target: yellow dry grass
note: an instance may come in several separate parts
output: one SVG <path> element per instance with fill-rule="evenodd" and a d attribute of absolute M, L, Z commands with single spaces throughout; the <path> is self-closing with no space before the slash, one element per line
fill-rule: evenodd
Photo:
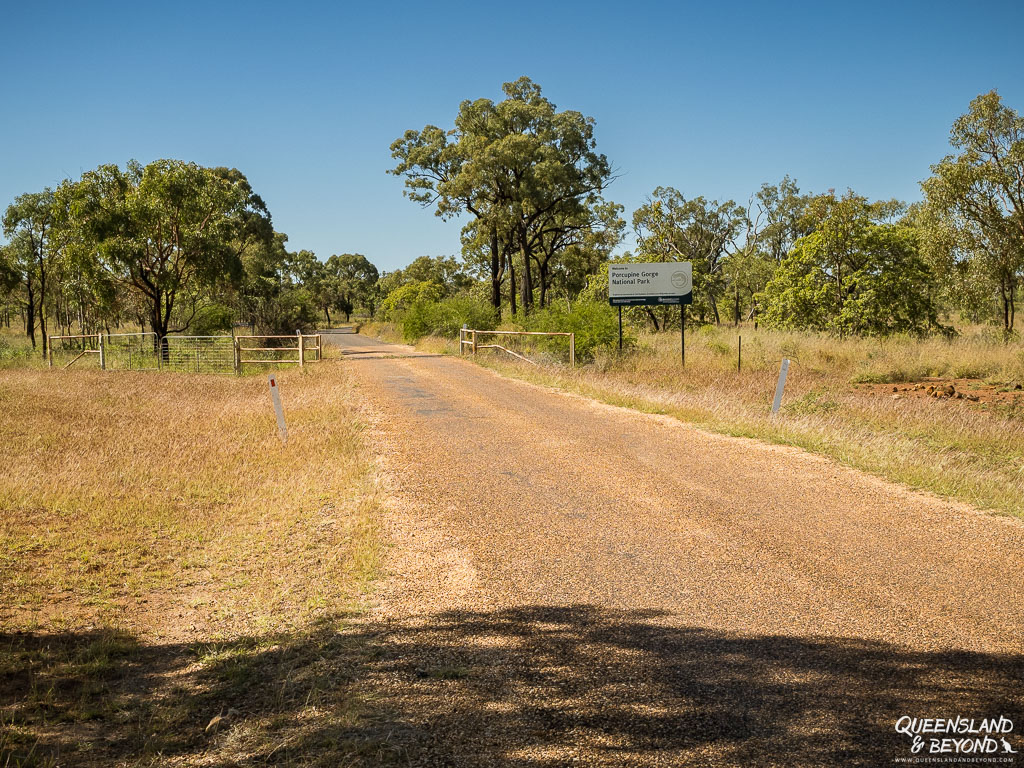
<path fill-rule="evenodd" d="M 176 374 L 25 370 L 0 371 L 0 442 L 4 454 L 0 490 L 0 765 L 109 764 L 198 764 L 215 758 L 227 764 L 268 754 L 288 739 L 316 737 L 316 744 L 339 743 L 333 728 L 345 728 L 361 715 L 357 695 L 342 686 L 324 689 L 322 678 L 350 672 L 365 649 L 346 645 L 343 630 L 376 570 L 380 542 L 377 529 L 382 495 L 360 438 L 361 425 L 352 387 L 340 363 L 278 373 L 289 429 L 287 446 L 279 441 L 265 376 L 227 377 Z M 296 764 L 316 764 L 323 755 L 314 744 L 296 757 Z M 205 731 L 210 719 L 231 710 L 231 726 Z"/>

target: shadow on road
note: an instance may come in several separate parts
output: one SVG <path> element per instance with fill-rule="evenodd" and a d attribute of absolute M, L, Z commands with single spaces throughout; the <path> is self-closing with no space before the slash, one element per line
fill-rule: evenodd
<path fill-rule="evenodd" d="M 0 765 L 16 765 L 34 748 L 32 762 L 60 753 L 61 764 L 102 765 L 123 761 L 215 765 L 499 765 L 503 766 L 626 765 L 881 765 L 909 755 L 909 738 L 893 731 L 898 717 L 1008 717 L 1024 725 L 1024 655 L 916 651 L 863 639 L 750 636 L 663 624 L 669 618 L 655 612 L 613 611 L 587 606 L 561 607 L 532 606 L 501 611 L 442 613 L 407 622 L 381 623 L 357 616 L 331 618 L 296 634 L 243 638 L 221 643 L 151 645 L 111 632 L 0 635 Z M 1020 751 L 1024 744 L 1016 732 L 1014 746 Z M 206 730 L 212 717 L 225 718 Z"/>

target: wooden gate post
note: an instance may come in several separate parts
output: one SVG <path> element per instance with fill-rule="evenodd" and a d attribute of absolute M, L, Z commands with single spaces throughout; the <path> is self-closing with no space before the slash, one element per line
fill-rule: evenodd
<path fill-rule="evenodd" d="M 477 352 L 477 333 L 475 329 L 472 329 L 472 345 L 473 355 L 476 356 Z"/>
<path fill-rule="evenodd" d="M 571 366 L 575 368 L 575 334 L 570 332 L 570 354 Z"/>
<path fill-rule="evenodd" d="M 99 361 L 101 370 L 105 370 L 105 347 L 103 339 L 103 335 L 101 331 L 98 335 Z"/>
<path fill-rule="evenodd" d="M 237 338 L 233 338 L 233 358 L 234 356 L 233 364 L 235 375 L 241 375 L 242 371 L 240 344 L 240 340 Z"/>
<path fill-rule="evenodd" d="M 298 364 L 301 369 L 304 365 L 304 349 L 303 336 L 300 329 L 297 331 L 298 343 Z"/>

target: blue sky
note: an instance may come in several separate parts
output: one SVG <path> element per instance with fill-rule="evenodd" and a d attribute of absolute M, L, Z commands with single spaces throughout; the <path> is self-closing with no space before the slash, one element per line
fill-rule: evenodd
<path fill-rule="evenodd" d="M 318 253 L 362 252 L 383 269 L 399 268 L 418 256 L 458 253 L 459 223 L 441 221 L 402 196 L 402 181 L 384 173 L 392 164 L 388 145 L 405 130 L 431 123 L 449 127 L 462 99 L 501 96 L 501 83 L 528 74 L 557 105 L 595 117 L 598 145 L 622 175 L 607 191 L 631 213 L 657 185 L 744 203 L 761 184 L 791 174 L 805 191 L 852 188 L 871 197 L 919 198 L 918 183 L 948 150 L 948 128 L 976 94 L 997 87 L 1007 105 L 1024 112 L 1024 3 L 982 1 L 971 3 L 532 3 L 189 3 L 24 3 L 4 8 L 0 58 L 5 84 L 0 114 L 0 204 L 105 163 L 170 157 L 242 169 L 272 210 L 276 229 L 288 233 L 290 246 Z"/>

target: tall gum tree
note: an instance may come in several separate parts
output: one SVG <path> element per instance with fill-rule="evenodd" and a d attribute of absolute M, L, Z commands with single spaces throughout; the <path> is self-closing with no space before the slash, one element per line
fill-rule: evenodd
<path fill-rule="evenodd" d="M 974 259 L 993 279 L 999 287 L 1004 329 L 1009 332 L 1014 328 L 1016 295 L 1024 275 L 1024 119 L 1014 110 L 1004 105 L 995 90 L 972 99 L 969 111 L 955 121 L 950 134 L 950 143 L 957 152 L 947 156 L 932 168 L 933 176 L 921 183 L 927 204 L 957 235 L 955 242 L 960 246 L 950 251 L 950 259 Z"/>
<path fill-rule="evenodd" d="M 101 269 L 109 279 L 138 293 L 148 304 L 150 325 L 158 338 L 187 329 L 197 310 L 200 296 L 223 281 L 237 281 L 241 274 L 242 243 L 271 231 L 269 212 L 241 173 L 224 169 L 212 169 L 176 160 L 159 160 L 144 166 L 131 161 L 123 171 L 115 165 L 105 165 L 84 174 L 79 182 L 66 182 L 58 189 L 59 209 L 67 212 L 66 226 L 72 229 L 76 246 L 82 254 L 96 254 Z"/>
<path fill-rule="evenodd" d="M 571 110 L 559 112 L 531 79 L 524 77 L 502 86 L 507 99 L 496 103 L 486 98 L 461 103 L 451 132 L 432 125 L 408 131 L 391 145 L 392 156 L 399 163 L 389 172 L 405 178 L 405 195 L 425 206 L 436 206 L 435 214 L 446 219 L 467 211 L 479 221 L 474 239 L 490 251 L 491 304 L 500 309 L 502 280 L 507 266 L 511 292 L 516 289 L 511 256 L 517 253 L 521 270 L 519 287 L 522 308 L 528 312 L 534 304 L 533 256 L 539 240 L 531 234 L 546 217 L 564 215 L 571 206 L 585 205 L 614 178 L 607 158 L 596 151 L 593 119 Z"/>
<path fill-rule="evenodd" d="M 41 192 L 19 195 L 6 210 L 3 219 L 3 229 L 6 236 L 14 238 L 16 242 L 15 249 L 21 256 L 17 261 L 27 292 L 27 333 L 34 349 L 36 347 L 35 326 L 38 320 L 42 343 L 42 353 L 46 355 L 47 343 L 46 301 L 48 297 L 50 272 L 56 257 L 53 241 L 55 203 L 53 189 L 47 188 Z"/>

